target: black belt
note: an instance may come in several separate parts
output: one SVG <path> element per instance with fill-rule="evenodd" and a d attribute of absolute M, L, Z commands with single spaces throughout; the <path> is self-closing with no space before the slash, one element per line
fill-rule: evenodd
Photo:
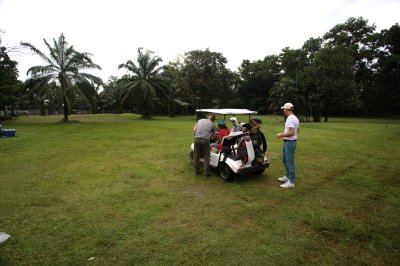
<path fill-rule="evenodd" d="M 297 141 L 297 139 L 293 140 L 284 139 L 284 142 L 291 141 Z"/>

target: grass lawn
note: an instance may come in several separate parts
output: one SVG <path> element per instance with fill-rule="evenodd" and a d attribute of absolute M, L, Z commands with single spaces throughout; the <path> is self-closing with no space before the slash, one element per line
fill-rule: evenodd
<path fill-rule="evenodd" d="M 61 122 L 62 116 L 22 117 L 5 123 L 5 127 L 17 129 L 17 137 L 0 139 L 0 232 L 7 232 L 12 237 L 0 247 L 0 265 L 253 265 L 342 264 L 373 265 L 400 264 L 400 137 L 400 120 L 333 118 L 327 123 L 302 123 L 296 158 L 298 180 L 294 189 L 281 189 L 276 179 L 284 174 L 281 159 L 282 142 L 274 136 L 283 129 L 283 118 L 276 116 L 264 116 L 262 129 L 268 141 L 268 156 L 271 166 L 263 174 L 240 178 L 230 183 L 222 181 L 215 172 L 208 178 L 196 176 L 189 162 L 189 155 L 194 117 L 156 117 L 150 120 L 144 120 L 133 114 L 111 115 L 71 115 L 69 124 Z"/>

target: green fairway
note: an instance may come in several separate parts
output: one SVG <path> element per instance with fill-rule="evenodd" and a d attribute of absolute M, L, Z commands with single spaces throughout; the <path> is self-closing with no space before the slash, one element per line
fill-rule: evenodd
<path fill-rule="evenodd" d="M 262 130 L 267 138 L 270 166 L 263 174 L 240 178 L 230 183 L 222 181 L 215 171 L 210 178 L 195 175 L 189 160 L 190 145 L 193 140 L 193 128 L 195 117 L 157 117 L 145 120 L 134 114 L 109 115 L 71 115 L 69 123 L 61 122 L 62 116 L 23 116 L 11 121 L 6 121 L 5 127 L 17 129 L 17 137 L 0 138 L 0 231 L 12 236 L 6 243 L 0 245 L 0 265 L 244 265 L 351 264 L 374 265 L 399 264 L 400 242 L 400 119 L 374 119 L 333 118 L 327 123 L 302 123 L 296 156 L 297 180 L 295 189 L 282 189 L 276 179 L 284 174 L 281 158 L 282 141 L 274 137 L 283 130 L 283 118 L 279 116 L 263 116 Z"/>

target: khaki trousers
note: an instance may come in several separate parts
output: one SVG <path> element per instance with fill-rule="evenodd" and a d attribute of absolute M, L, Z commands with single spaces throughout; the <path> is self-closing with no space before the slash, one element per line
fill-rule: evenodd
<path fill-rule="evenodd" d="M 194 164 L 195 172 L 196 174 L 200 173 L 200 158 L 204 158 L 204 175 L 209 175 L 210 155 L 210 139 L 208 138 L 195 138 L 194 143 Z"/>

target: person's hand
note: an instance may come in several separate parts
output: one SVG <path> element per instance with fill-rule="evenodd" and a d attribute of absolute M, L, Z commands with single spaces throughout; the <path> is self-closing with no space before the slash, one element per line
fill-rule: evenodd
<path fill-rule="evenodd" d="M 276 136 L 278 139 L 282 137 L 282 133 L 278 133 Z"/>

